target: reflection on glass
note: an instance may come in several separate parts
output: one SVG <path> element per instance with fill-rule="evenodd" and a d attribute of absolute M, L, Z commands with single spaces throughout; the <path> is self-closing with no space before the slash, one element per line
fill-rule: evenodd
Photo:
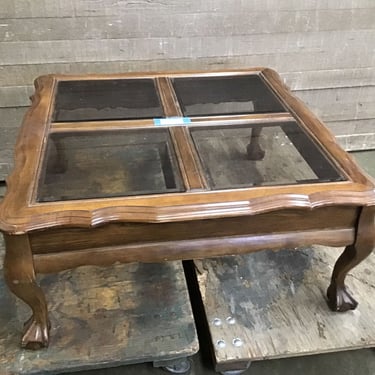
<path fill-rule="evenodd" d="M 167 129 L 127 129 L 129 130 L 104 132 L 105 131 L 65 133 L 52 133 L 48 140 L 46 154 L 37 193 L 37 201 L 44 202 L 79 199 L 100 198 L 163 193 L 184 191 L 169 133 Z"/>
<path fill-rule="evenodd" d="M 181 106 L 184 116 L 224 115 L 275 112 L 285 112 L 285 109 L 259 76 L 255 75 L 249 75 L 247 76 L 209 77 L 175 78 L 173 81 L 173 85 Z"/>
<path fill-rule="evenodd" d="M 290 184 L 313 183 L 345 180 L 320 150 L 295 122 L 286 122 L 278 124 L 258 124 L 235 126 L 196 127 L 191 129 L 191 135 L 198 152 L 204 170 L 211 189 L 241 188 L 255 186 L 280 185 Z"/>
<path fill-rule="evenodd" d="M 71 81 L 63 81 L 59 82 L 57 91 L 53 121 L 58 122 L 90 121 L 101 120 L 135 119 L 146 118 L 157 118 L 163 116 L 163 112 L 153 79 L 117 79 L 115 80 L 93 80 Z"/>

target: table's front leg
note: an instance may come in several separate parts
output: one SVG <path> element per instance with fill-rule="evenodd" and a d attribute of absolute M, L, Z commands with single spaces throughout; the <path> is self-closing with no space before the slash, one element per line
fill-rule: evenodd
<path fill-rule="evenodd" d="M 22 347 L 29 349 L 37 349 L 48 346 L 50 324 L 48 319 L 47 306 L 44 294 L 42 290 L 36 282 L 32 254 L 28 236 L 26 235 L 5 235 L 6 251 L 4 262 L 4 272 L 5 280 L 9 288 L 13 293 L 27 304 L 32 310 L 32 315 L 29 320 L 25 323 L 23 335 L 21 343 Z"/>
<path fill-rule="evenodd" d="M 328 303 L 330 308 L 334 311 L 338 311 L 343 312 L 351 309 L 353 310 L 357 307 L 358 303 L 348 292 L 345 285 L 345 278 L 348 272 L 352 269 L 368 256 L 370 255 L 375 246 L 375 228 L 374 223 L 375 207 L 363 207 L 361 212 L 356 231 L 356 238 L 354 244 L 347 246 L 344 251 L 338 259 L 334 267 L 330 285 L 327 291 Z"/>

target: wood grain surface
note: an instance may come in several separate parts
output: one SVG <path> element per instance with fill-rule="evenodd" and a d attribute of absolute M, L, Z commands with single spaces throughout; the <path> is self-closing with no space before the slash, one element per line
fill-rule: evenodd
<path fill-rule="evenodd" d="M 265 251 L 249 255 L 200 260 L 195 261 L 199 284 L 211 336 L 214 355 L 217 370 L 234 369 L 251 361 L 307 355 L 375 346 L 375 329 L 373 323 L 374 309 L 372 296 L 375 285 L 375 254 L 372 255 L 347 277 L 347 286 L 361 299 L 357 310 L 339 314 L 330 311 L 325 301 L 325 293 L 336 257 L 341 250 L 322 246 L 294 249 L 285 249 L 277 252 Z M 242 345 L 237 346 L 239 341 L 235 339 L 241 339 Z"/>

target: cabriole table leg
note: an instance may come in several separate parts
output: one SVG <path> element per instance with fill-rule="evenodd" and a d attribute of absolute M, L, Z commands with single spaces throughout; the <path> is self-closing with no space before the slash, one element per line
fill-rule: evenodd
<path fill-rule="evenodd" d="M 29 320 L 25 323 L 23 335 L 21 343 L 22 347 L 29 349 L 37 349 L 48 346 L 50 324 L 48 318 L 47 306 L 44 294 L 42 290 L 36 282 L 32 255 L 28 235 L 5 235 L 6 252 L 4 262 L 4 274 L 5 280 L 9 288 L 14 294 L 32 308 L 32 315 Z"/>
<path fill-rule="evenodd" d="M 375 245 L 375 228 L 374 223 L 375 207 L 363 207 L 358 222 L 356 234 L 356 238 L 354 244 L 347 246 L 344 251 L 338 259 L 336 263 L 332 274 L 331 283 L 327 291 L 328 303 L 330 308 L 334 311 L 338 311 L 343 312 L 357 307 L 358 303 L 348 292 L 345 285 L 345 280 L 347 273 L 368 256 L 370 255 Z"/>

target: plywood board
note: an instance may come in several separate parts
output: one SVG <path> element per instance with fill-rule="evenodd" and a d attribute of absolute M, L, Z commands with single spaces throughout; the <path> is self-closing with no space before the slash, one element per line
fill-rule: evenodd
<path fill-rule="evenodd" d="M 98 1 L 86 0 L 78 0 L 73 2 L 61 0 L 41 0 L 37 2 L 15 2 L 12 0 L 3 0 L 0 12 L 0 19 L 11 18 L 54 17 L 70 17 L 73 13 L 76 17 L 89 16 L 101 16 L 105 15 L 112 16 L 122 15 L 133 11 L 156 11 L 155 16 L 167 11 L 174 15 L 184 13 L 204 12 L 211 13 L 213 9 L 224 13 L 233 12 L 233 2 L 221 0 L 193 1 L 184 3 L 177 0 L 168 0 L 168 2 L 155 2 L 147 0 L 107 0 L 104 6 L 98 6 Z M 351 0 L 320 0 L 312 2 L 302 2 L 298 0 L 290 0 L 286 2 L 281 2 L 277 0 L 255 0 L 251 2 L 245 1 L 241 2 L 241 9 L 243 13 L 253 12 L 255 9 L 259 11 L 271 11 L 277 8 L 283 11 L 289 10 L 342 9 L 369 9 L 374 8 L 374 2 L 371 0 L 357 0 L 354 2 Z"/>
<path fill-rule="evenodd" d="M 335 30 L 371 29 L 373 25 L 373 15 L 369 9 L 328 9 L 292 10 L 281 11 L 276 8 L 268 11 L 260 11 L 256 9 L 246 12 L 236 7 L 227 12 L 223 12 L 220 7 L 217 11 L 211 13 L 201 12 L 193 9 L 189 12 L 176 13 L 171 17 L 170 11 L 160 11 L 165 9 L 159 3 L 159 8 L 146 8 L 141 12 L 127 12 L 122 14 L 112 15 L 76 17 L 72 15 L 65 17 L 60 16 L 45 18 L 41 8 L 39 17 L 31 18 L 11 18 L 2 20 L 0 30 L 0 42 L 6 42 L 46 40 L 105 39 L 121 39 L 125 35 L 129 38 L 169 37 L 174 36 L 182 37 L 242 35 L 245 29 L 247 34 L 270 34 L 294 32 L 305 32 Z M 159 10 L 159 14 L 154 15 Z"/>
<path fill-rule="evenodd" d="M 375 283 L 375 254 L 371 256 L 353 271 L 347 279 L 347 284 L 359 302 L 357 310 L 344 313 L 335 313 L 330 311 L 325 300 L 325 295 L 334 262 L 342 249 L 315 246 L 307 248 L 281 250 L 277 252 L 265 251 L 242 256 L 227 257 L 195 261 L 199 284 L 211 336 L 215 361 L 218 369 L 236 368 L 236 364 L 259 360 L 307 355 L 375 346 L 375 336 L 373 294 Z"/>
<path fill-rule="evenodd" d="M 82 267 L 75 270 L 41 277 L 40 284 L 46 292 L 52 326 L 50 347 L 46 349 L 34 352 L 20 349 L 19 345 L 22 323 L 29 315 L 28 309 L 12 295 L 8 291 L 0 274 L 0 375 L 24 375 L 49 374 L 76 371 L 83 369 L 111 367 L 125 364 L 165 360 L 190 356 L 198 351 L 198 342 L 181 261 L 159 264 L 128 264 L 104 268 Z"/>
<path fill-rule="evenodd" d="M 375 150 L 375 133 L 364 133 L 362 134 L 357 134 L 341 136 L 337 136 L 337 140 L 339 143 L 345 150 L 350 151 L 371 150 Z"/>
<path fill-rule="evenodd" d="M 324 121 L 334 121 L 366 119 L 375 118 L 375 105 L 374 98 L 375 86 L 360 86 L 358 87 L 338 88 L 330 89 L 294 91 L 295 95 L 306 103 L 311 110 Z"/>
<path fill-rule="evenodd" d="M 345 88 L 361 86 L 375 86 L 375 67 L 365 67 L 363 68 L 331 69 L 299 71 L 293 71 L 282 73 L 280 74 L 284 79 L 286 84 L 293 90 L 297 91 L 302 90 L 307 90 L 341 88 Z"/>
<path fill-rule="evenodd" d="M 322 59 L 324 52 L 329 51 L 330 61 L 332 60 L 332 52 L 337 46 L 341 45 L 340 51 L 344 51 L 345 55 L 351 54 L 362 59 L 374 60 L 373 54 L 369 52 L 368 46 L 373 44 L 375 37 L 375 30 L 367 30 L 343 31 L 328 31 L 305 33 L 254 34 L 229 36 L 189 37 L 174 37 L 115 39 L 38 41 L 24 41 L 8 43 L 0 43 L 0 65 L 49 63 L 86 62 L 102 61 L 141 60 L 152 59 L 156 56 L 168 59 L 225 56 L 238 56 L 247 54 L 250 49 L 253 55 L 263 55 L 271 52 L 275 55 L 294 52 L 303 55 L 319 52 Z M 350 40 L 350 43 L 343 44 L 342 40 Z M 339 58 L 335 54 L 335 59 Z"/>
<path fill-rule="evenodd" d="M 0 98 L 2 99 L 0 104 L 0 108 L 13 107 L 17 107 L 28 106 L 31 104 L 30 97 L 34 92 L 34 88 L 31 84 L 32 82 L 31 80 L 30 85 L 24 86 L 6 86 L 0 87 Z"/>
<path fill-rule="evenodd" d="M 1 130 L 4 128 L 9 128 L 20 127 L 23 118 L 28 108 L 23 106 L 23 107 L 1 108 L 0 109 L 0 126 Z"/>

